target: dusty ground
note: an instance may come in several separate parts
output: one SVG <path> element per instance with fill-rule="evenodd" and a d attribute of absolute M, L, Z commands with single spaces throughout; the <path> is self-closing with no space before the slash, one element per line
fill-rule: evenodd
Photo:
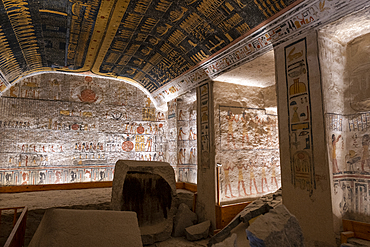
<path fill-rule="evenodd" d="M 23 193 L 0 194 L 0 208 L 27 206 L 29 210 L 27 217 L 27 225 L 25 243 L 27 247 L 40 222 L 46 209 L 55 207 L 59 208 L 93 210 L 110 210 L 111 188 L 102 188 L 100 189 L 70 190 L 58 191 L 60 190 L 52 191 L 33 192 Z M 205 247 L 208 242 L 208 239 L 195 242 L 190 242 L 183 238 L 171 238 L 163 242 L 157 243 L 149 247 Z M 3 246 L 11 230 L 13 218 L 12 212 L 8 211 L 3 211 L 1 219 L 0 230 L 0 246 Z"/>

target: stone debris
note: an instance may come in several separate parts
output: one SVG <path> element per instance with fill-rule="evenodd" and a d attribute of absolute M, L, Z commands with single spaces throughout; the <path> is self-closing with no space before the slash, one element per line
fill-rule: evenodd
<path fill-rule="evenodd" d="M 254 218 L 258 216 L 269 212 L 271 209 L 276 207 L 282 203 L 282 193 L 281 188 L 273 193 L 268 194 L 254 201 L 248 205 L 224 228 L 210 239 L 208 246 L 212 246 L 214 244 L 221 242 L 230 236 L 232 230 L 236 227 L 241 223 L 246 223 L 246 226 L 249 226 L 249 221 Z"/>
<path fill-rule="evenodd" d="M 210 220 L 206 220 L 208 221 L 205 221 L 196 225 L 191 226 L 186 228 L 185 229 L 186 238 L 190 241 L 194 241 L 199 240 L 205 238 L 207 238 L 209 234 L 209 231 L 211 223 Z"/>
<path fill-rule="evenodd" d="M 192 226 L 197 223 L 197 215 L 189 209 L 189 208 L 186 204 L 182 203 L 181 203 L 174 218 L 174 224 L 172 236 L 176 237 L 180 237 L 185 235 L 185 228 Z"/>
<path fill-rule="evenodd" d="M 227 238 L 223 241 L 219 243 L 217 243 L 211 246 L 214 247 L 238 247 L 237 242 L 237 234 L 233 233 L 230 237 Z"/>
<path fill-rule="evenodd" d="M 177 199 L 176 197 L 177 202 L 176 205 L 181 205 L 179 204 L 184 203 L 192 210 L 194 199 L 194 192 L 189 191 L 187 190 L 181 189 L 177 189 Z"/>
<path fill-rule="evenodd" d="M 280 205 L 273 209 L 272 209 L 267 213 L 257 218 L 246 230 L 251 247 L 258 247 L 263 246 L 267 247 L 290 246 L 304 246 L 303 241 L 303 234 L 296 217 L 289 212 L 284 205 Z"/>

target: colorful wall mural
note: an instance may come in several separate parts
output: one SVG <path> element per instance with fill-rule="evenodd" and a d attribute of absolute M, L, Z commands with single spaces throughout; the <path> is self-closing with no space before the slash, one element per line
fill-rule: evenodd
<path fill-rule="evenodd" d="M 196 91 L 195 89 L 177 98 L 177 162 L 177 166 L 179 174 L 178 181 L 194 183 L 197 183 L 197 120 Z"/>
<path fill-rule="evenodd" d="M 370 114 L 369 95 L 370 91 L 369 76 L 370 63 L 368 63 L 370 36 L 368 29 L 360 27 L 354 32 L 351 28 L 353 23 L 357 23 L 369 15 L 369 10 L 365 9 L 327 26 L 319 32 L 320 61 L 323 81 L 323 89 L 326 114 L 325 113 L 327 147 L 330 170 L 332 171 L 333 212 L 339 220 L 343 218 L 365 222 L 370 221 L 370 161 L 369 154 L 370 132 Z M 340 39 L 334 35 L 338 27 L 342 27 Z M 341 225 L 341 221 L 336 224 Z"/>
<path fill-rule="evenodd" d="M 281 187 L 279 146 L 278 135 L 277 115 L 266 113 L 267 109 L 229 106 L 224 106 L 220 105 L 218 110 L 219 112 L 219 137 L 218 135 L 220 145 L 217 149 L 221 158 L 220 179 L 220 200 L 226 202 L 231 200 L 247 198 L 260 196 L 276 190 Z"/>
<path fill-rule="evenodd" d="M 330 165 L 332 166 L 333 174 L 334 195 L 337 199 L 334 206 L 339 207 L 340 214 L 347 217 L 354 217 L 359 220 L 358 215 L 370 215 L 370 159 L 369 155 L 370 133 L 370 112 L 346 115 L 334 114 L 326 114 L 327 129 L 329 130 L 327 138 L 329 149 Z"/>
<path fill-rule="evenodd" d="M 48 184 L 98 181 L 113 180 L 114 164 L 119 159 L 158 161 L 167 161 L 167 113 L 157 111 L 149 97 L 137 88 L 123 82 L 85 76 L 76 76 L 60 74 L 43 74 L 25 79 L 3 94 L 0 101 L 0 186 L 15 185 Z"/>

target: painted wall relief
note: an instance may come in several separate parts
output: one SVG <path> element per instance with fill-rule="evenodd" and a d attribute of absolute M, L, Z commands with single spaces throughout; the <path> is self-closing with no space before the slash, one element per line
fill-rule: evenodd
<path fill-rule="evenodd" d="M 200 114 L 199 113 L 200 121 L 200 129 L 201 127 L 200 135 L 201 133 L 200 140 L 200 150 L 199 154 L 201 155 L 200 160 L 202 168 L 210 168 L 210 163 L 209 161 L 211 140 L 210 139 L 210 108 L 211 88 L 210 90 L 211 84 L 207 83 L 197 88 L 198 91 L 197 96 L 199 103 L 198 103 Z"/>
<path fill-rule="evenodd" d="M 168 111 L 168 115 L 167 122 L 168 128 L 167 132 L 168 148 L 166 154 L 167 158 L 168 156 L 168 161 L 175 171 L 176 181 L 180 180 L 179 179 L 179 171 L 177 166 L 179 162 L 179 156 L 177 148 L 177 139 L 179 135 L 177 125 L 177 113 L 176 115 L 177 109 L 177 99 L 175 99 L 168 102 L 167 101 Z"/>
<path fill-rule="evenodd" d="M 290 160 L 291 164 L 292 182 L 294 186 L 310 192 L 310 195 L 316 187 L 314 166 L 313 163 L 312 129 L 311 108 L 308 71 L 307 62 L 307 48 L 306 39 L 302 39 L 289 45 L 284 48 L 285 54 L 286 84 L 287 82 L 288 104 L 289 132 Z"/>
<path fill-rule="evenodd" d="M 335 114 L 327 114 L 326 119 L 328 134 L 328 142 L 329 158 L 333 172 L 334 194 L 335 198 L 334 203 L 339 209 L 339 213 L 344 216 L 349 217 L 356 220 L 360 220 L 359 216 L 370 216 L 370 196 L 369 192 L 370 180 L 370 159 L 369 155 L 370 133 L 370 112 L 364 112 L 362 113 L 345 115 Z"/>
<path fill-rule="evenodd" d="M 197 183 L 197 122 L 196 115 L 197 117 L 196 106 L 196 91 L 192 89 L 192 91 L 181 96 L 177 100 L 177 147 L 178 157 L 177 166 L 179 174 L 178 181 L 193 183 Z"/>
<path fill-rule="evenodd" d="M 127 84 L 124 88 L 125 93 L 123 97 L 116 100 L 111 98 L 111 88 L 115 82 L 88 77 L 78 77 L 56 74 L 46 74 L 28 78 L 16 85 L 13 90 L 8 90 L 0 100 L 0 185 L 20 185 L 65 183 L 99 181 L 108 181 L 113 179 L 115 161 L 119 159 L 158 161 L 166 161 L 167 139 L 167 124 L 165 120 L 167 113 L 157 111 L 148 97 L 135 87 Z"/>
<path fill-rule="evenodd" d="M 220 146 L 217 150 L 221 153 L 220 183 L 220 200 L 224 202 L 234 200 L 245 198 L 256 197 L 276 190 L 281 187 L 280 167 L 279 148 L 277 122 L 277 115 L 267 114 L 265 109 L 227 106 L 219 106 L 220 126 Z"/>

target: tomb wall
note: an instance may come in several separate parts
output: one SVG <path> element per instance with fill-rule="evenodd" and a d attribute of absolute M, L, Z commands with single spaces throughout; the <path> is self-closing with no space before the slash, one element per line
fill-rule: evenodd
<path fill-rule="evenodd" d="M 214 82 L 214 89 L 215 138 L 216 152 L 216 163 L 220 164 L 219 171 L 219 197 L 221 203 L 225 204 L 237 201 L 244 201 L 253 199 L 276 190 L 281 187 L 278 129 L 278 125 L 276 107 L 276 95 L 275 86 L 264 88 L 253 87 L 219 82 Z"/>
<path fill-rule="evenodd" d="M 0 102 L 0 185 L 5 186 L 12 185 L 51 184 L 81 182 L 104 181 L 112 180 L 115 162 L 119 159 L 155 161 L 169 161 L 167 134 L 167 112 L 157 110 L 148 96 L 137 87 L 120 81 L 87 76 L 79 76 L 57 73 L 45 73 L 23 79 L 2 95 Z"/>
<path fill-rule="evenodd" d="M 369 60 L 370 50 L 370 35 L 365 27 L 369 25 L 370 21 L 368 17 L 370 11 L 365 9 L 322 28 L 319 33 L 320 63 L 322 74 L 327 144 L 329 165 L 332 176 L 332 192 L 333 208 L 335 231 L 340 232 L 342 218 L 366 222 L 370 221 L 370 161 L 369 157 L 370 127 L 370 81 L 370 64 Z"/>

